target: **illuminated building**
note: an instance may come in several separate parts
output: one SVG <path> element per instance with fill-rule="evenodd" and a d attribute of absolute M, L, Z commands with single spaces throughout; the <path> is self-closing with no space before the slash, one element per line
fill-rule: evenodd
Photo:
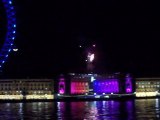
<path fill-rule="evenodd" d="M 73 74 L 75 75 L 71 75 L 71 80 L 70 78 L 71 82 L 71 94 L 88 94 L 92 92 L 93 92 L 93 86 L 92 82 L 96 79 L 94 78 L 98 76 L 97 74 Z"/>
<path fill-rule="evenodd" d="M 119 74 L 114 74 L 112 75 L 102 75 L 97 77 L 95 81 L 94 79 L 93 85 L 93 89 L 94 93 L 99 94 L 115 94 L 113 93 L 120 94 L 129 93 L 133 93 L 133 83 L 132 79 L 130 75 L 128 75 L 121 77 L 121 75 Z"/>
<path fill-rule="evenodd" d="M 136 96 L 138 97 L 142 97 L 155 96 L 159 96 L 160 88 L 160 78 L 136 78 Z"/>
<path fill-rule="evenodd" d="M 89 81 L 84 78 L 76 78 L 71 80 L 71 84 L 70 88 L 71 94 L 84 94 L 89 92 Z"/>
<path fill-rule="evenodd" d="M 121 77 L 121 75 L 119 74 L 113 74 L 109 75 L 109 74 L 104 75 L 92 74 L 80 74 L 70 73 L 67 78 L 63 76 L 63 77 L 59 79 L 59 94 L 64 94 L 64 93 L 68 95 L 82 95 L 87 94 L 85 95 L 92 94 L 90 95 L 97 94 L 95 95 L 113 94 L 120 94 L 133 93 L 134 91 L 133 80 L 131 76 L 129 75 L 128 75 Z M 65 78 L 67 79 L 64 79 Z"/>
<path fill-rule="evenodd" d="M 53 95 L 54 90 L 53 81 L 52 79 L 4 79 L 2 80 L 1 78 L 0 83 L 0 99 L 53 99 L 54 96 Z"/>
<path fill-rule="evenodd" d="M 89 92 L 89 88 L 90 78 L 85 76 L 87 74 L 78 74 L 70 73 L 70 74 L 64 77 L 64 76 L 59 78 L 59 82 L 58 85 L 59 85 L 58 89 L 59 87 L 58 92 L 60 94 L 65 94 L 63 93 L 70 95 L 70 94 L 73 95 L 77 95 L 84 94 Z"/>
<path fill-rule="evenodd" d="M 32 99 L 30 100 L 37 99 L 43 99 L 41 100 L 48 99 L 54 99 L 54 94 L 57 93 L 56 97 L 58 98 L 68 96 L 72 97 L 73 96 L 84 96 L 82 97 L 92 96 L 96 98 L 99 98 L 99 96 L 109 97 L 105 95 L 108 94 L 110 95 L 115 94 L 130 94 L 134 93 L 134 86 L 132 77 L 130 75 L 112 74 L 101 75 L 97 74 L 79 74 L 72 73 L 65 75 L 61 75 L 55 85 L 53 79 L 1 79 L 0 82 L 0 100 L 3 99 L 27 100 Z M 142 87 L 143 89 L 137 89 L 136 92 L 140 91 L 144 92 L 144 87 L 143 85 Z M 157 89 L 155 90 L 150 90 L 153 91 L 157 91 Z"/>
<path fill-rule="evenodd" d="M 94 84 L 94 93 L 98 94 L 109 93 L 109 94 L 112 93 L 119 93 L 119 84 L 118 79 L 102 79 L 104 80 L 100 79 L 96 79 L 98 80 L 95 80 L 93 84 Z"/>

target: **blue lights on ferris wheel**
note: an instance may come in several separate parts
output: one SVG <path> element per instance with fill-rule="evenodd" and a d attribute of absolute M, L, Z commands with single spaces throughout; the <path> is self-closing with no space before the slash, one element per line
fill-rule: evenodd
<path fill-rule="evenodd" d="M 15 12 L 12 0 L 2 0 L 4 6 L 7 19 L 7 30 L 5 38 L 4 43 L 0 51 L 0 69 L 2 72 L 3 65 L 6 61 L 8 57 L 9 54 L 13 48 L 13 44 L 15 39 L 16 27 L 16 19 Z"/>
<path fill-rule="evenodd" d="M 12 4 L 12 1 L 9 1 L 9 4 Z"/>

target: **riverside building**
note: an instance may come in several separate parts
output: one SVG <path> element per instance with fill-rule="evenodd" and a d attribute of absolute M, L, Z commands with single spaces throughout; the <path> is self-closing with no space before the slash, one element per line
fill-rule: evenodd
<path fill-rule="evenodd" d="M 101 75 L 97 74 L 79 74 L 71 73 L 69 74 L 64 76 L 60 76 L 55 82 L 53 79 L 0 79 L 0 100 L 27 100 L 42 99 L 40 100 L 50 99 L 52 100 L 58 98 L 72 97 L 91 98 L 106 98 L 115 96 L 125 96 L 148 97 L 153 97 L 160 96 L 160 78 L 137 78 L 133 79 L 130 75 L 112 74 Z"/>
<path fill-rule="evenodd" d="M 133 78 L 129 75 L 121 75 L 120 73 L 110 74 L 101 75 L 97 74 L 80 74 L 70 73 L 69 75 L 60 77 L 58 83 L 58 97 L 71 96 L 77 96 L 81 97 L 82 95 L 86 98 L 91 96 L 96 98 L 98 96 L 103 97 L 106 95 L 110 95 L 114 96 L 112 94 L 116 95 L 121 94 L 121 95 L 128 94 L 133 94 L 135 90 L 134 83 L 135 85 Z"/>
<path fill-rule="evenodd" d="M 160 96 L 160 93 L 159 95 L 160 91 L 160 78 L 136 78 L 136 97 L 151 97 Z"/>
<path fill-rule="evenodd" d="M 1 79 L 0 82 L 0 99 L 14 99 L 18 100 L 25 99 L 54 99 L 54 94 L 53 96 L 54 91 L 54 87 L 53 80 L 51 79 Z"/>

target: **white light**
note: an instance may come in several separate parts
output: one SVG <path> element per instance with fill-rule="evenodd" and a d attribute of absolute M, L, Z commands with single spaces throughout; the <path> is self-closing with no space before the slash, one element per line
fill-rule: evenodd
<path fill-rule="evenodd" d="M 104 96 L 105 98 L 109 98 L 109 96 Z"/>
<path fill-rule="evenodd" d="M 83 46 L 80 45 L 79 47 L 81 48 Z"/>
<path fill-rule="evenodd" d="M 105 95 L 105 93 L 102 94 Z"/>
<path fill-rule="evenodd" d="M 96 93 L 93 94 L 96 95 Z"/>
<path fill-rule="evenodd" d="M 98 95 L 96 96 L 94 97 L 96 98 L 100 98 L 100 96 Z"/>
<path fill-rule="evenodd" d="M 19 50 L 16 48 L 14 48 L 13 51 L 16 52 Z"/>
<path fill-rule="evenodd" d="M 60 96 L 60 94 L 56 94 L 59 96 Z"/>
<path fill-rule="evenodd" d="M 137 92 L 136 95 L 136 97 L 145 97 L 152 96 L 156 96 L 158 94 L 155 92 Z"/>
<path fill-rule="evenodd" d="M 95 79 L 96 80 L 92 75 L 91 77 L 91 81 L 92 83 Z"/>
<path fill-rule="evenodd" d="M 94 59 L 94 55 L 93 53 L 90 57 L 90 58 L 91 63 Z"/>
<path fill-rule="evenodd" d="M 90 53 L 89 52 L 88 57 L 89 62 L 93 62 L 93 61 L 95 57 L 95 55 Z"/>
<path fill-rule="evenodd" d="M 96 47 L 95 43 L 94 45 L 93 43 L 93 47 Z"/>
<path fill-rule="evenodd" d="M 9 1 L 9 4 L 12 4 L 12 1 Z"/>
<path fill-rule="evenodd" d="M 112 92 L 111 94 L 113 94 Z"/>

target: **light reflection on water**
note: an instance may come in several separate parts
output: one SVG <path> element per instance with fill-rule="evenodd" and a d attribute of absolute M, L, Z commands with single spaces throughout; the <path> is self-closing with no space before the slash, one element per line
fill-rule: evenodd
<path fill-rule="evenodd" d="M 28 119 L 33 120 L 81 120 L 159 120 L 160 118 L 160 99 L 135 99 L 137 100 L 132 100 L 120 101 L 116 100 L 104 101 L 89 101 L 69 102 L 40 102 L 20 103 L 0 103 L 0 120 L 24 120 Z"/>

